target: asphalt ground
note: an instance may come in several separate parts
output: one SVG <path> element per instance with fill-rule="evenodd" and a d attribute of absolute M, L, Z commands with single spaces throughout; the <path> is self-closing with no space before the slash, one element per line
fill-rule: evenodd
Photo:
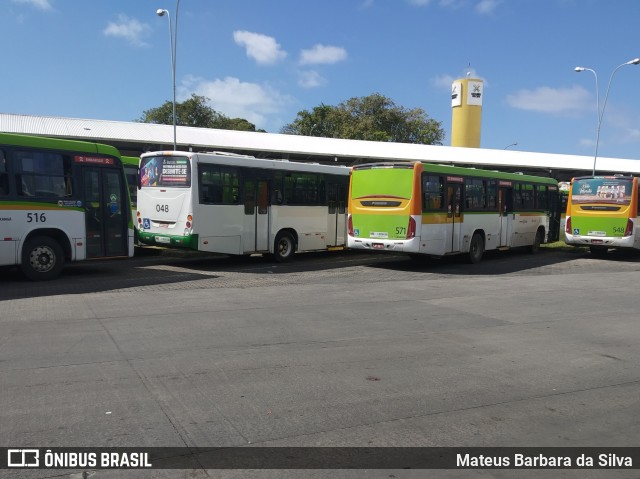
<path fill-rule="evenodd" d="M 405 256 L 340 252 L 300 255 L 292 263 L 278 264 L 260 256 L 244 258 L 150 251 L 130 260 L 70 264 L 60 279 L 45 283 L 28 283 L 16 269 L 0 272 L 0 447 L 242 447 L 246 446 L 471 447 L 620 447 L 640 445 L 640 327 L 638 319 L 639 254 L 612 253 L 605 259 L 593 259 L 583 250 L 545 249 L 537 256 L 515 251 L 488 254 L 480 264 L 470 265 L 460 258 L 416 262 Z M 195 466 L 191 470 L 91 471 L 93 478 L 145 477 L 285 478 L 552 477 L 640 477 L 640 470 L 208 470 Z M 73 470 L 3 471 L 0 477 L 83 477 Z"/>

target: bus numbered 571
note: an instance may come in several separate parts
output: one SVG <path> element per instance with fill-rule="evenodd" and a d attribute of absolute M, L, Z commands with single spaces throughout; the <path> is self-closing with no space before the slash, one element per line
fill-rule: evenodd
<path fill-rule="evenodd" d="M 479 262 L 485 251 L 527 246 L 532 252 L 538 251 L 540 244 L 558 240 L 560 221 L 558 186 L 555 179 L 517 174 L 447 166 L 418 162 L 388 162 L 358 165 L 352 168 L 348 214 L 348 248 L 378 251 L 402 252 L 417 255 L 441 256 L 466 253 L 473 264 Z"/>
<path fill-rule="evenodd" d="M 0 133 L 0 256 L 0 265 L 18 265 L 30 280 L 47 280 L 59 276 L 66 261 L 133 256 L 133 225 L 127 188 L 119 152 L 113 147 L 93 143 Z"/>

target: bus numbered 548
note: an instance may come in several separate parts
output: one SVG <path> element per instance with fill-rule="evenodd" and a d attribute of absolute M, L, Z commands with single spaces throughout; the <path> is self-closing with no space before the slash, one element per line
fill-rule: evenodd
<path fill-rule="evenodd" d="M 570 245 L 577 246 L 588 246 L 593 256 L 604 256 L 610 248 L 623 249 L 640 249 L 640 238 L 637 233 L 639 184 L 637 177 L 625 176 L 591 176 L 574 178 L 571 182 L 567 204 L 565 230 L 565 242 Z"/>

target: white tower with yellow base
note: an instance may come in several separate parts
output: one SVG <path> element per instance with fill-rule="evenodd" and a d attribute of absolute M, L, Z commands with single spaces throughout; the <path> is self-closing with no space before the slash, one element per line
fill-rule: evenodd
<path fill-rule="evenodd" d="M 480 141 L 483 87 L 483 80 L 474 78 L 465 78 L 454 81 L 452 85 L 452 117 L 451 146 L 458 147 L 463 147 L 480 148 Z"/>

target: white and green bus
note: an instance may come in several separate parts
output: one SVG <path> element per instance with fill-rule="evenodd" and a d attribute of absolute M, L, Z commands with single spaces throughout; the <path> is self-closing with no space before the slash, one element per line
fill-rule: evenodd
<path fill-rule="evenodd" d="M 293 162 L 222 153 L 196 153 L 167 151 L 142 154 L 140 161 L 137 221 L 139 241 L 143 244 L 196 250 L 234 255 L 246 255 L 254 253 L 270 253 L 279 261 L 289 260 L 295 252 L 318 251 L 344 247 L 346 239 L 346 204 L 349 174 L 349 168 L 345 167 Z"/>
<path fill-rule="evenodd" d="M 133 257 L 133 224 L 128 193 L 119 151 L 111 146 L 92 143 L 0 133 L 0 265 L 19 265 L 26 276 L 33 280 L 48 280 L 58 276 L 66 262 L 102 258 Z"/>
<path fill-rule="evenodd" d="M 437 256 L 466 253 L 473 264 L 479 262 L 486 250 L 528 247 L 532 252 L 537 252 L 541 243 L 557 241 L 560 227 L 560 210 L 557 180 L 549 178 L 415 162 L 386 162 L 360 165 L 352 168 L 348 213 L 348 248 L 378 251 L 390 251 Z"/>

